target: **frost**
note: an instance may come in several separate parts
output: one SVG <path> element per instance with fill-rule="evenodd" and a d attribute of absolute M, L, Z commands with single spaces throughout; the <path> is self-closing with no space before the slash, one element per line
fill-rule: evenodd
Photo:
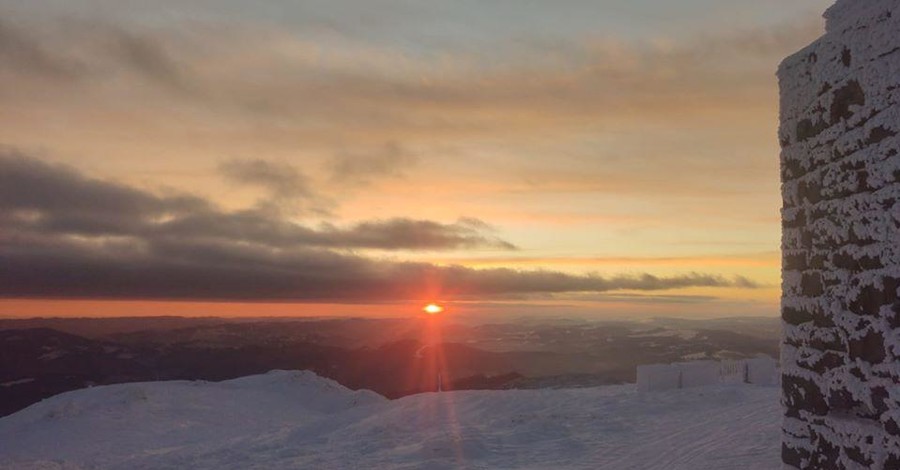
<path fill-rule="evenodd" d="M 900 465 L 900 430 L 896 418 L 900 402 L 897 389 L 900 382 L 900 184 L 900 16 L 900 3 L 886 0 L 840 0 L 826 12 L 826 35 L 784 61 L 779 70 L 781 101 L 779 137 L 782 143 L 783 299 L 784 337 L 782 359 L 785 384 L 783 400 L 786 416 L 784 424 L 785 464 L 802 468 L 893 468 Z"/>

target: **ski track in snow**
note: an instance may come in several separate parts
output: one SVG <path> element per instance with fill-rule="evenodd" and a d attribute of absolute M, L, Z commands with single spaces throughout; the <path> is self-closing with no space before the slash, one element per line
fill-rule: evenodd
<path fill-rule="evenodd" d="M 369 391 L 352 391 L 309 372 L 274 371 L 266 374 L 217 383 L 184 381 L 110 385 L 61 394 L 0 420 L 0 468 L 36 470 L 207 468 L 211 469 L 284 468 L 347 469 L 480 469 L 497 468 L 546 469 L 768 469 L 780 467 L 780 409 L 778 388 L 737 384 L 638 394 L 632 385 L 577 389 L 470 391 L 419 394 L 391 401 Z"/>

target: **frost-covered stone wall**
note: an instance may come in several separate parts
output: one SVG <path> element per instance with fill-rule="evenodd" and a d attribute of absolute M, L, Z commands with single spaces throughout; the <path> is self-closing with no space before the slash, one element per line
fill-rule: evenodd
<path fill-rule="evenodd" d="M 900 31 L 900 0 L 841 0 L 826 13 L 826 35 L 784 61 L 779 71 L 781 91 L 781 168 L 783 200 L 783 310 L 784 338 L 782 351 L 784 423 L 782 457 L 786 468 L 819 469 L 900 469 L 900 209 Z"/>

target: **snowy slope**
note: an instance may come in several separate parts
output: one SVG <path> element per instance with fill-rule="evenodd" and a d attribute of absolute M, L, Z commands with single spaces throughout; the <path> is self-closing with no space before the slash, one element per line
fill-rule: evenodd
<path fill-rule="evenodd" d="M 111 468 L 117 469 L 166 468 L 336 468 L 500 468 L 719 469 L 723 468 L 762 469 L 779 468 L 780 409 L 777 388 L 734 385 L 639 394 L 630 386 L 561 390 L 472 391 L 423 394 L 390 401 L 368 391 L 355 392 L 308 372 L 273 371 L 267 374 L 223 382 L 158 382 L 97 387 L 58 395 L 0 420 L 0 468 L 50 469 Z"/>

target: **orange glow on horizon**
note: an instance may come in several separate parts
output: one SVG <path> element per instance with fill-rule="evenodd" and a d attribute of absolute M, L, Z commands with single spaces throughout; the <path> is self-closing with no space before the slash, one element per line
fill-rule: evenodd
<path fill-rule="evenodd" d="M 431 315 L 435 315 L 440 313 L 444 311 L 444 309 L 442 306 L 433 303 L 426 305 L 422 310 Z"/>
<path fill-rule="evenodd" d="M 407 316 L 410 307 L 403 304 L 342 304 L 287 302 L 221 302 L 199 301 L 54 299 L 0 299 L 0 318 L 71 317 L 86 317 L 93 318 L 178 316 L 185 317 L 221 317 L 225 318 L 272 317 L 337 317 L 360 316 L 371 318 L 390 318 Z"/>

